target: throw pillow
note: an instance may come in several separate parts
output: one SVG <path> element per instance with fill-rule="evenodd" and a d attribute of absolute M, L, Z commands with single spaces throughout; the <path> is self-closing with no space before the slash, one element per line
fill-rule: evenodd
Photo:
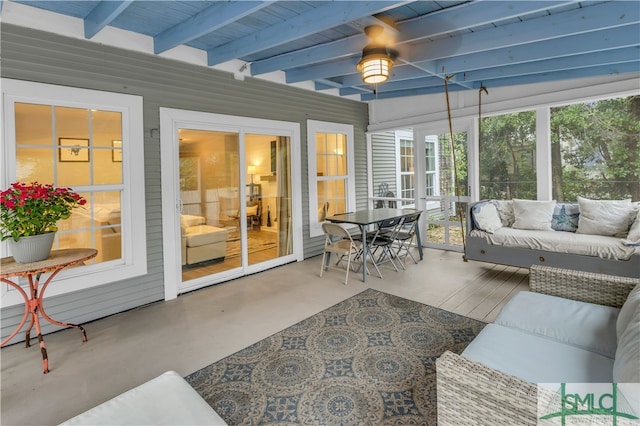
<path fill-rule="evenodd" d="M 629 229 L 630 217 L 633 211 L 631 200 L 594 200 L 578 197 L 578 201 L 580 212 L 577 234 L 585 234 L 611 236 L 618 236 L 622 237 L 626 236 Z"/>
<path fill-rule="evenodd" d="M 513 200 L 493 200 L 492 202 L 496 207 L 500 216 L 502 223 L 503 227 L 511 227 L 515 221 L 513 209 Z"/>
<path fill-rule="evenodd" d="M 256 216 L 258 212 L 258 205 L 253 205 L 255 206 L 247 206 L 246 212 L 247 216 Z"/>
<path fill-rule="evenodd" d="M 635 220 L 633 223 L 625 240 L 623 240 L 625 245 L 640 245 L 640 213 L 637 213 Z"/>
<path fill-rule="evenodd" d="M 474 205 L 472 209 L 474 222 L 478 229 L 489 233 L 493 233 L 498 229 L 502 228 L 502 223 L 496 206 L 490 202 L 484 202 Z"/>
<path fill-rule="evenodd" d="M 553 213 L 551 226 L 555 231 L 576 232 L 578 227 L 579 215 L 579 204 L 563 203 L 557 203 Z"/>
<path fill-rule="evenodd" d="M 545 201 L 513 199 L 513 207 L 515 218 L 513 228 L 518 229 L 541 230 L 552 230 L 551 225 L 552 218 L 556 203 L 555 200 Z"/>

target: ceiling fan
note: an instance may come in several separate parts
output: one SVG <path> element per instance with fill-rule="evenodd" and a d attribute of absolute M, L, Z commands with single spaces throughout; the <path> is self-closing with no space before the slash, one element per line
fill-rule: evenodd
<path fill-rule="evenodd" d="M 382 36 L 384 31 L 383 27 L 379 25 L 371 25 L 364 28 L 365 34 L 369 37 L 370 41 L 362 50 L 362 57 L 360 61 L 357 65 L 357 69 L 362 73 L 363 82 L 369 84 L 377 84 L 388 80 L 390 70 L 398 54 L 395 50 L 388 48 Z"/>

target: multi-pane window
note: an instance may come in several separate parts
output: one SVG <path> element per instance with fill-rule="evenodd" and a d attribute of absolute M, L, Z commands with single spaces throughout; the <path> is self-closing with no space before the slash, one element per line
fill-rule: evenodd
<path fill-rule="evenodd" d="M 321 122 L 310 120 L 308 124 L 309 179 L 310 193 L 309 200 L 310 236 L 321 235 L 321 223 L 329 216 L 350 211 L 355 207 L 355 191 L 353 157 L 353 126 Z"/>
<path fill-rule="evenodd" d="M 84 206 L 74 209 L 70 218 L 59 222 L 54 249 L 81 248 L 96 248 L 98 256 L 80 268 L 73 268 L 62 272 L 57 279 L 57 285 L 51 288 L 50 295 L 61 294 L 128 278 L 146 273 L 146 232 L 142 116 L 142 99 L 136 96 L 117 94 L 13 80 L 2 79 L 4 133 L 3 138 L 5 172 L 2 177 L 3 189 L 16 181 L 27 183 L 35 181 L 60 187 L 70 187 L 88 200 Z M 13 304 L 13 293 L 3 288 L 7 305 Z"/>
<path fill-rule="evenodd" d="M 400 178 L 401 184 L 400 197 L 403 198 L 414 199 L 415 195 L 414 172 L 414 158 L 413 139 L 400 138 L 399 143 Z M 403 201 L 402 205 L 414 204 L 414 202 Z"/>
<path fill-rule="evenodd" d="M 121 203 L 123 189 L 122 156 L 122 116 L 120 112 L 50 105 L 15 102 L 15 129 L 16 163 L 15 181 L 49 183 L 55 186 L 72 187 L 87 199 L 87 205 L 74 209 L 71 218 L 59 222 L 55 248 L 93 247 L 99 251 L 94 263 L 115 260 L 122 258 Z"/>
<path fill-rule="evenodd" d="M 425 190 L 427 196 L 432 196 L 437 195 L 437 183 L 436 179 L 437 167 L 437 142 L 432 140 L 425 140 L 425 158 L 426 162 L 425 173 L 426 181 Z"/>
<path fill-rule="evenodd" d="M 320 215 L 324 214 L 328 215 L 336 213 L 345 212 L 346 200 L 346 183 L 348 178 L 347 161 L 347 152 L 346 135 L 342 134 L 318 132 L 316 135 L 316 158 L 317 170 L 316 168 L 318 203 L 327 210 L 319 209 L 319 221 L 325 220 Z"/>

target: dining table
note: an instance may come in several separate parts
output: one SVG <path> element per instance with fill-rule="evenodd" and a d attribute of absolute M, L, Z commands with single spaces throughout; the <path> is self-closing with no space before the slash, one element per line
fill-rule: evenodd
<path fill-rule="evenodd" d="M 409 216 L 419 212 L 419 210 L 413 209 L 381 208 L 377 208 L 337 214 L 326 218 L 327 221 L 334 223 L 341 223 L 359 225 L 362 235 L 363 265 L 363 282 L 366 282 L 367 274 L 366 262 L 368 257 L 375 263 L 374 259 L 367 246 L 366 236 L 368 227 L 389 219 L 394 219 Z M 418 249 L 420 260 L 424 259 L 419 229 L 419 220 L 414 223 L 415 228 L 416 244 Z"/>

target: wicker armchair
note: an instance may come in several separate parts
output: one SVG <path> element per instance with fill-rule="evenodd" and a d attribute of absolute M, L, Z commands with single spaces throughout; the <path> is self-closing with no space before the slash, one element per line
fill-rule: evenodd
<path fill-rule="evenodd" d="M 437 402 L 439 426 L 455 425 L 537 425 L 538 398 L 552 398 L 551 392 L 539 396 L 537 384 L 528 382 L 450 352 L 446 352 L 436 361 L 437 373 Z M 531 267 L 530 276 L 530 285 L 531 291 L 620 308 L 631 290 L 640 283 L 640 279 L 620 277 L 562 269 L 536 265 Z"/>

